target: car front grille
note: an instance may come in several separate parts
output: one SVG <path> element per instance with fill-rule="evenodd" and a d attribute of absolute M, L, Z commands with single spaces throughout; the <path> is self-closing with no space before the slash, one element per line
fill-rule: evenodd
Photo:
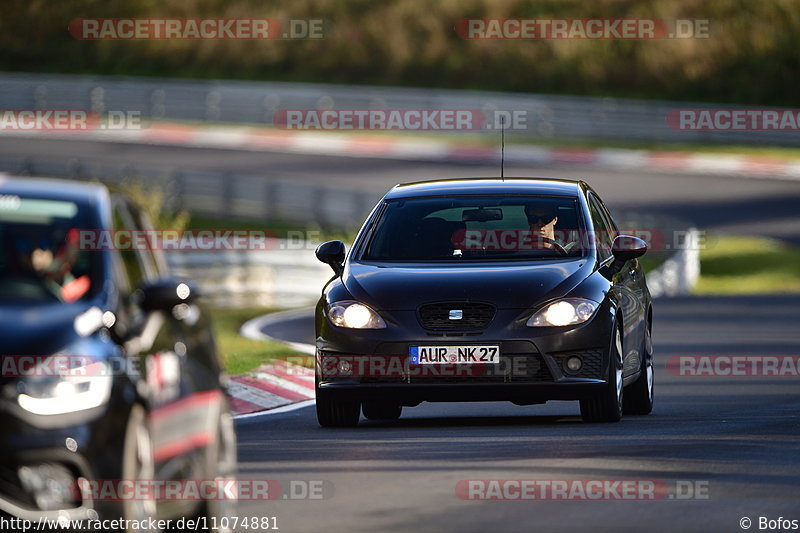
<path fill-rule="evenodd" d="M 489 304 L 470 302 L 442 302 L 422 305 L 418 310 L 419 323 L 426 329 L 440 331 L 460 331 L 484 329 L 490 324 L 495 315 L 495 307 Z M 451 319 L 451 311 L 455 312 L 460 311 L 460 319 Z"/>

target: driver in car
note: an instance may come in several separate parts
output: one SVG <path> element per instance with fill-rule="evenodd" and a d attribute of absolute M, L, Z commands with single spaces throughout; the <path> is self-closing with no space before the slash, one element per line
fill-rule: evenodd
<path fill-rule="evenodd" d="M 548 203 L 541 202 L 525 205 L 525 212 L 530 227 L 532 246 L 547 249 L 553 249 L 560 246 L 568 252 L 575 244 L 575 242 L 563 242 L 556 238 L 556 232 L 555 227 L 558 221 L 557 213 L 555 207 Z"/>
<path fill-rule="evenodd" d="M 84 275 L 76 278 L 72 272 L 72 266 L 77 261 L 78 249 L 78 233 L 77 229 L 71 229 L 67 234 L 63 245 L 55 255 L 51 249 L 49 239 L 43 237 L 35 248 L 29 240 L 19 239 L 17 243 L 21 258 L 21 265 L 26 275 L 33 275 L 43 283 L 47 290 L 59 299 L 68 303 L 74 302 L 84 296 L 90 288 L 90 276 Z"/>

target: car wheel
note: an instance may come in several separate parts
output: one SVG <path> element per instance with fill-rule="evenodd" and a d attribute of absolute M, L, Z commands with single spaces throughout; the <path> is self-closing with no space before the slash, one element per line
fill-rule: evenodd
<path fill-rule="evenodd" d="M 359 401 L 347 400 L 341 400 L 330 394 L 322 393 L 317 389 L 316 398 L 316 410 L 318 422 L 322 427 L 353 427 L 357 426 L 360 416 L 361 406 Z"/>
<path fill-rule="evenodd" d="M 624 413 L 635 415 L 648 415 L 652 410 L 654 402 L 654 380 L 653 349 L 651 331 L 652 324 L 648 323 L 644 336 L 642 350 L 641 373 L 639 378 L 632 384 L 626 388 L 624 398 Z"/>
<path fill-rule="evenodd" d="M 124 441 L 122 475 L 123 480 L 148 481 L 155 479 L 155 463 L 153 453 L 153 443 L 145 409 L 137 403 L 131 410 L 128 421 Z M 127 520 L 126 524 L 147 524 L 148 517 L 157 516 L 157 503 L 152 491 L 145 491 L 152 497 L 144 498 L 128 498 L 123 500 L 123 518 Z M 129 528 L 124 531 L 131 533 L 146 530 Z"/>
<path fill-rule="evenodd" d="M 621 419 L 623 410 L 623 391 L 621 355 L 622 351 L 622 336 L 621 325 L 618 321 L 614 329 L 614 333 L 609 353 L 608 383 L 604 391 L 593 398 L 581 400 L 580 405 L 581 416 L 585 422 L 616 422 Z"/>
<path fill-rule="evenodd" d="M 223 404 L 217 427 L 217 436 L 214 445 L 208 448 L 208 466 L 209 476 L 218 482 L 214 485 L 225 487 L 231 482 L 236 480 L 237 466 L 236 437 L 233 419 L 225 404 Z M 227 492 L 222 492 L 216 499 L 205 501 L 204 506 L 204 513 L 207 518 L 206 522 L 209 524 L 209 531 L 216 533 L 228 533 L 233 529 L 221 527 L 229 521 L 221 519 L 236 516 L 236 499 L 227 497 Z M 216 524 L 216 528 L 210 527 Z"/>
<path fill-rule="evenodd" d="M 396 404 L 380 402 L 363 402 L 362 406 L 362 410 L 365 417 L 370 420 L 396 420 L 400 418 L 402 411 L 402 406 Z"/>

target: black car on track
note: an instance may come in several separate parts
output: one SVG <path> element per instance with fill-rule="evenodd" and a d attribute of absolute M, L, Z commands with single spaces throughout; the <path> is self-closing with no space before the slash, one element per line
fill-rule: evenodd
<path fill-rule="evenodd" d="M 159 498 L 153 487 L 136 493 L 119 490 L 137 483 L 197 480 L 235 480 L 236 441 L 222 374 L 208 317 L 199 304 L 192 283 L 171 276 L 162 251 L 136 246 L 96 246 L 100 233 L 121 244 L 152 229 L 145 215 L 122 195 L 113 195 L 104 185 L 66 181 L 0 176 L 0 443 L 0 514 L 8 519 L 44 520 L 129 519 L 127 529 L 150 517 L 217 516 L 228 513 L 235 499 Z"/>
<path fill-rule="evenodd" d="M 316 409 L 321 426 L 355 426 L 362 412 L 367 419 L 397 419 L 403 408 L 427 401 L 510 401 L 523 406 L 552 400 L 578 400 L 584 421 L 615 422 L 625 414 L 648 414 L 653 404 L 652 302 L 638 258 L 648 250 L 645 241 L 621 234 L 599 196 L 583 181 L 531 178 L 477 178 L 433 181 L 398 185 L 388 192 L 370 214 L 347 254 L 341 240 L 324 243 L 315 251 L 319 260 L 330 265 L 336 275 L 326 284 L 316 309 Z"/>

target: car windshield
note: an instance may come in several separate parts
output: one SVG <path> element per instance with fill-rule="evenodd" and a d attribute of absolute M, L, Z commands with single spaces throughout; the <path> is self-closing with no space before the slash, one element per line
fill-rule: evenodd
<path fill-rule="evenodd" d="M 92 297 L 97 290 L 99 254 L 80 250 L 80 231 L 90 228 L 88 210 L 71 201 L 26 197 L 10 194 L 0 195 L 0 303 L 69 303 Z"/>
<path fill-rule="evenodd" d="M 581 225 L 575 198 L 550 196 L 459 196 L 455 197 L 432 197 L 388 200 L 361 259 L 368 261 L 427 261 L 448 262 L 537 259 L 581 256 L 583 252 L 578 243 Z"/>

